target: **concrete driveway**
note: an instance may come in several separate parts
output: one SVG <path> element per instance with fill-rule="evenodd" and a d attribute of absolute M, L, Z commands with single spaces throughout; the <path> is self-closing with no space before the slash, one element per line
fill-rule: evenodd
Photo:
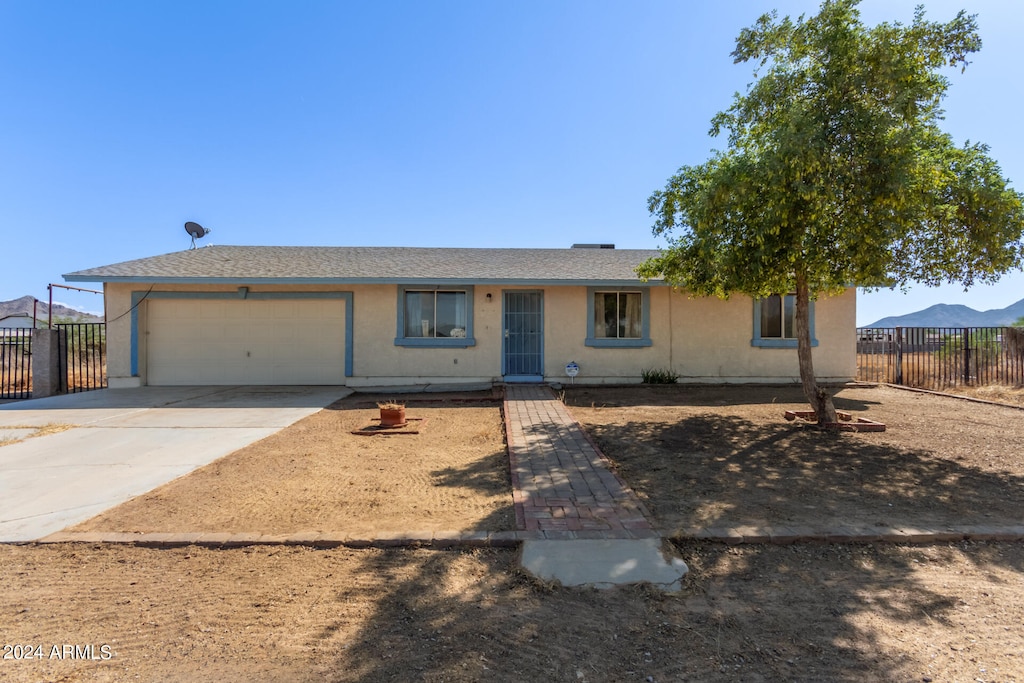
<path fill-rule="evenodd" d="M 84 520 L 276 432 L 352 393 L 346 387 L 144 387 L 135 389 L 110 389 L 0 405 L 0 440 L 27 436 L 48 425 L 74 425 L 70 429 L 0 446 L 0 542 L 32 541 Z"/>

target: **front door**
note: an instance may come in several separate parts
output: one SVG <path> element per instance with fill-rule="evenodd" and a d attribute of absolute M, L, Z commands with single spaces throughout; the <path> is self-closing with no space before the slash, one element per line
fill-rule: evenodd
<path fill-rule="evenodd" d="M 504 333 L 503 356 L 503 374 L 505 382 L 538 382 L 543 380 L 543 291 L 504 291 L 503 296 L 503 319 Z"/>

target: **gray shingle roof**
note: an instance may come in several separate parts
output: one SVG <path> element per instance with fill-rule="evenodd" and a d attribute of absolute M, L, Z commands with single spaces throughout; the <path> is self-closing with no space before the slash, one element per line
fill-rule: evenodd
<path fill-rule="evenodd" d="M 83 270 L 64 275 L 65 280 L 73 282 L 238 282 L 342 283 L 447 282 L 490 282 L 566 284 L 638 282 L 634 267 L 659 253 L 655 250 L 597 249 L 511 249 L 467 248 L 218 246 L 209 246 Z"/>

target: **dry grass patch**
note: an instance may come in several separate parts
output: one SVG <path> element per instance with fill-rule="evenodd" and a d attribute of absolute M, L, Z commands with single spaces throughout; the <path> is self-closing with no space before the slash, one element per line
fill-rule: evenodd
<path fill-rule="evenodd" d="M 1 429 L 8 430 L 34 430 L 23 437 L 0 439 L 0 446 L 8 445 L 13 443 L 17 443 L 26 439 L 58 433 L 72 429 L 78 425 L 51 423 L 42 426 L 30 425 L 21 425 L 5 426 Z"/>
<path fill-rule="evenodd" d="M 962 395 L 985 400 L 1024 407 L 1024 387 L 1015 387 L 1000 385 L 988 385 L 977 387 L 966 387 L 962 386 L 943 390 L 947 393 Z"/>

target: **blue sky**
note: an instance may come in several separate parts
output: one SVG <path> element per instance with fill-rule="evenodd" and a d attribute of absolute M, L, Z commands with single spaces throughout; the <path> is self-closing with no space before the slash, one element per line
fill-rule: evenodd
<path fill-rule="evenodd" d="M 664 243 L 651 235 L 646 200 L 680 165 L 701 163 L 717 144 L 708 137 L 709 119 L 750 81 L 753 65 L 733 65 L 729 56 L 737 33 L 770 8 L 791 15 L 816 12 L 817 2 L 790 0 L 707 3 L 676 1 L 248 2 L 205 1 L 53 2 L 46 0 L 0 0 L 0 206 L 2 218 L 0 301 L 30 294 L 45 300 L 47 282 L 62 283 L 61 273 L 188 248 L 183 222 L 193 219 L 213 230 L 205 244 L 566 247 L 575 242 L 612 242 L 623 248 L 654 248 Z M 925 2 L 929 18 L 948 21 L 961 8 L 978 14 L 984 46 L 964 75 L 953 71 L 945 128 L 957 138 L 987 142 L 1018 190 L 1024 188 L 1024 135 L 1018 119 L 1024 97 L 1019 68 L 1024 9 L 1006 0 Z M 998 309 L 1024 297 L 1024 276 L 1017 272 L 998 285 L 965 293 L 957 287 L 861 295 L 859 324 L 943 302 Z M 912 20 L 915 0 L 867 0 L 860 6 L 865 21 Z M 102 307 L 99 296 L 58 291 L 54 298 L 94 312 Z"/>

